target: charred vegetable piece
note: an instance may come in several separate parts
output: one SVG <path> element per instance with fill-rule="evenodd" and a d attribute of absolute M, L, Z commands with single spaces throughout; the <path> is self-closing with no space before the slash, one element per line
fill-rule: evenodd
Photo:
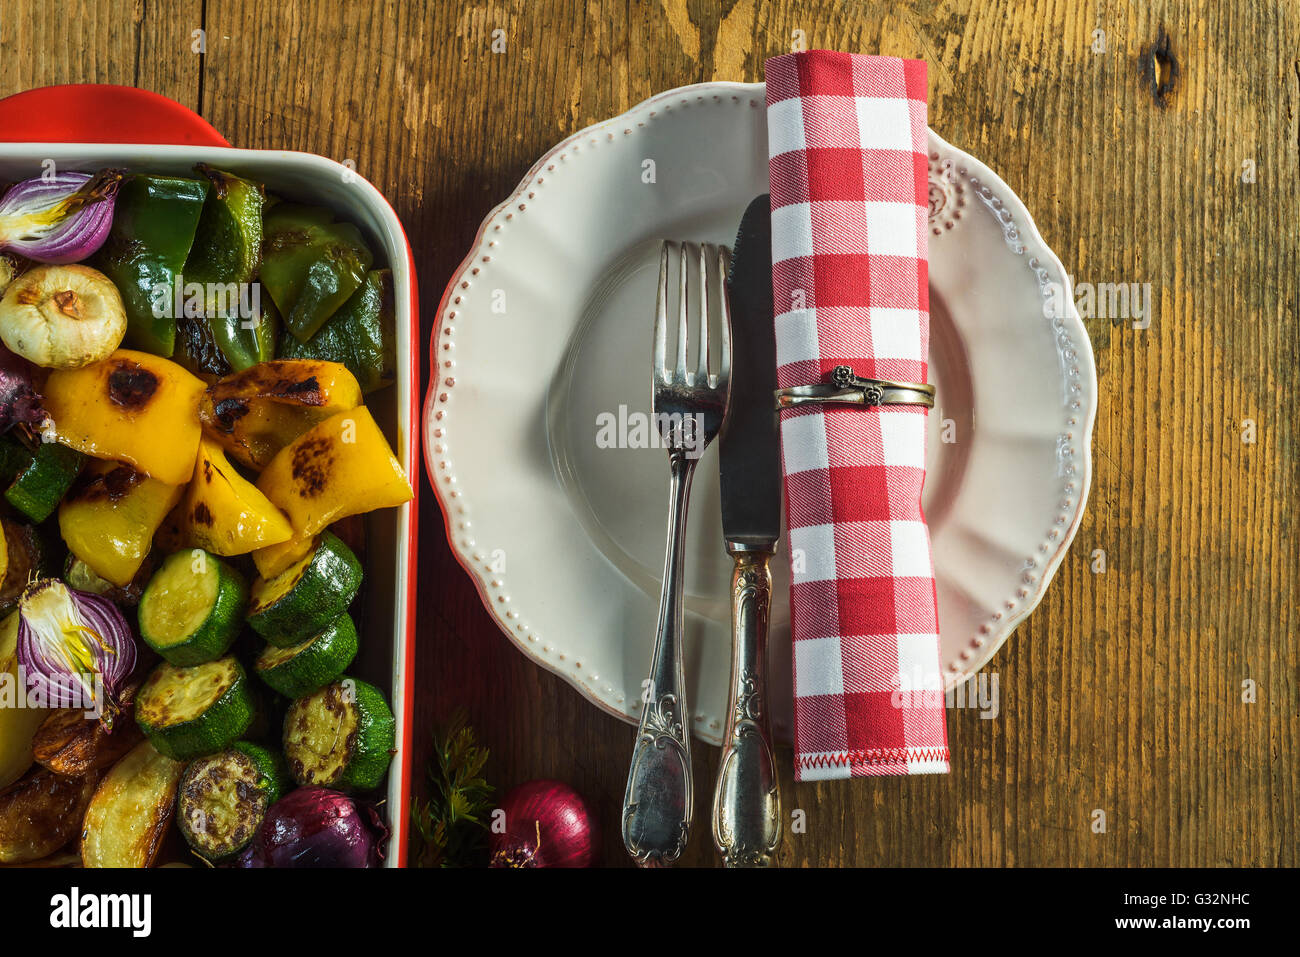
<path fill-rule="evenodd" d="M 242 665 L 232 656 L 189 667 L 180 667 L 164 662 L 154 669 L 136 697 L 135 717 L 142 730 L 160 752 L 182 761 L 218 751 L 244 736 L 254 719 L 255 700 Z"/>
<path fill-rule="evenodd" d="M 282 337 L 281 358 L 314 358 L 343 363 L 356 378 L 363 392 L 367 394 L 392 384 L 396 378 L 395 323 L 391 272 L 387 269 L 371 271 L 358 291 L 304 344 L 288 333 Z"/>
<path fill-rule="evenodd" d="M 248 598 L 247 584 L 236 570 L 215 556 L 199 549 L 175 553 L 167 558 L 147 586 L 138 609 L 140 633 L 144 641 L 168 662 L 183 666 L 199 664 L 225 655 L 240 631 Z"/>
<path fill-rule="evenodd" d="M 80 777 L 68 777 L 54 773 L 42 767 L 35 767 L 19 781 L 0 791 L 0 864 L 23 864 L 41 859 L 63 847 L 76 835 L 82 818 L 96 790 L 97 774 Z"/>
<path fill-rule="evenodd" d="M 173 353 L 176 323 L 177 277 L 182 276 L 204 206 L 210 183 L 205 179 L 134 175 L 119 190 L 112 229 L 93 263 L 113 281 L 122 297 L 127 317 L 126 341 L 129 346 L 168 358 Z"/>
<path fill-rule="evenodd" d="M 93 457 L 121 461 L 169 485 L 184 485 L 192 476 L 200 433 L 198 404 L 205 387 L 203 382 L 172 361 L 132 350 L 119 350 L 107 359 L 78 370 L 52 372 L 45 385 L 45 401 L 60 441 Z"/>
<path fill-rule="evenodd" d="M 260 284 L 254 284 L 252 297 L 247 308 L 242 305 L 238 311 L 216 314 L 209 320 L 215 341 L 233 371 L 242 371 L 255 365 L 275 358 L 275 349 L 280 327 L 279 313 L 269 296 L 262 295 Z"/>
<path fill-rule="evenodd" d="M 147 740 L 139 744 L 118 761 L 100 782 L 86 811 L 82 825 L 81 852 L 84 867 L 146 868 L 153 864 L 162 846 L 173 817 L 178 784 L 185 767 L 183 763 L 158 752 Z"/>
<path fill-rule="evenodd" d="M 333 533 L 325 532 L 308 555 L 279 575 L 269 580 L 259 577 L 252 584 L 248 620 L 248 625 L 277 647 L 291 646 L 318 634 L 345 612 L 358 591 L 362 578 L 361 568 L 352 552 Z"/>
<path fill-rule="evenodd" d="M 217 343 L 212 324 L 205 317 L 183 317 L 177 320 L 175 345 L 172 360 L 192 374 L 206 382 L 210 382 L 230 373 L 232 368 L 224 353 Z"/>
<path fill-rule="evenodd" d="M 29 581 L 39 576 L 43 563 L 44 548 L 40 536 L 33 527 L 4 518 L 2 524 L 7 561 L 3 582 L 0 586 L 0 613 L 4 613 L 15 607 L 20 596 Z"/>
<path fill-rule="evenodd" d="M 256 275 L 260 261 L 265 197 L 259 184 L 200 163 L 196 171 L 211 183 L 184 270 L 186 280 L 202 284 L 250 283 Z"/>
<path fill-rule="evenodd" d="M 395 743 L 395 719 L 384 697 L 374 686 L 355 678 L 344 678 L 294 702 L 285 717 L 284 751 L 290 772 L 298 784 L 350 790 L 368 790 L 378 786 L 389 765 Z"/>
<path fill-rule="evenodd" d="M 296 536 L 314 535 L 341 518 L 405 503 L 414 497 L 405 473 L 367 408 L 363 406 L 336 414 L 303 434 L 277 454 L 258 479 L 258 488 L 287 515 Z"/>
<path fill-rule="evenodd" d="M 317 635 L 297 644 L 286 647 L 268 645 L 255 661 L 255 671 L 269 687 L 289 698 L 298 698 L 309 694 L 341 677 L 357 654 L 358 642 L 355 626 L 350 616 L 344 613 Z"/>
<path fill-rule="evenodd" d="M 142 563 L 134 578 L 127 585 L 118 586 L 99 575 L 87 564 L 70 552 L 65 560 L 62 578 L 69 587 L 101 596 L 121 606 L 134 607 L 138 602 L 152 572 L 153 562 L 148 558 Z"/>
<path fill-rule="evenodd" d="M 17 651 L 19 615 L 15 612 L 9 614 L 0 624 L 0 687 L 0 789 L 18 780 L 28 769 L 34 761 L 33 741 L 39 727 L 50 713 L 48 709 L 25 707 L 26 701 L 18 698 L 25 690 L 25 684 L 20 684 Z"/>
<path fill-rule="evenodd" d="M 345 223 L 322 224 L 289 227 L 283 219 L 272 218 L 265 235 L 260 279 L 278 308 L 288 330 L 301 341 L 309 340 L 327 319 L 351 297 L 361 285 L 373 262 L 373 257 L 356 226 Z"/>
<path fill-rule="evenodd" d="M 269 807 L 278 801 L 289 781 L 281 757 L 257 745 L 246 742 L 238 742 L 219 753 L 197 759 L 188 766 L 181 780 L 178 795 L 179 826 L 186 841 L 195 852 L 214 864 L 232 858 L 245 848 L 258 833 Z"/>
<path fill-rule="evenodd" d="M 238 462 L 259 470 L 265 467 L 279 451 L 313 426 L 339 412 L 357 407 L 363 401 L 360 386 L 345 366 L 332 362 L 301 359 L 264 362 L 223 379 L 208 388 L 201 401 L 200 414 L 205 434 L 217 442 Z"/>
<path fill-rule="evenodd" d="M 109 461 L 94 461 L 85 471 L 59 507 L 59 530 L 71 553 L 87 565 L 92 572 L 113 586 L 124 588 L 133 582 L 149 554 L 156 531 L 180 498 L 184 488 L 154 479 L 126 465 Z"/>
<path fill-rule="evenodd" d="M 189 541 L 215 554 L 226 556 L 239 555 L 287 540 L 293 534 L 284 515 L 230 465 L 220 447 L 205 438 L 201 442 L 194 474 L 183 501 L 185 529 Z"/>
<path fill-rule="evenodd" d="M 6 500 L 31 520 L 38 523 L 49 517 L 78 476 L 86 457 L 81 452 L 60 443 L 42 442 L 35 453 L 30 464 L 13 480 L 5 494 Z"/>
<path fill-rule="evenodd" d="M 77 709 L 60 709 L 51 712 L 37 730 L 32 743 L 35 761 L 56 773 L 69 776 L 80 776 L 107 769 L 144 738 L 143 734 L 132 721 L 119 722 L 110 732 L 99 720 L 87 717 L 85 712 Z"/>

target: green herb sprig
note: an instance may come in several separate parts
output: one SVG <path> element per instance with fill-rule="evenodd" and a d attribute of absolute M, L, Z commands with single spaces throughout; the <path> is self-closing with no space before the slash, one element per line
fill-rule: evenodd
<path fill-rule="evenodd" d="M 428 802 L 412 801 L 412 822 L 420 843 L 414 862 L 416 867 L 478 867 L 487 865 L 487 823 L 492 807 L 490 798 L 494 790 L 481 774 L 490 753 L 480 746 L 463 710 L 457 709 L 445 728 L 434 730 L 433 753 L 428 762 L 427 777 L 432 791 Z"/>

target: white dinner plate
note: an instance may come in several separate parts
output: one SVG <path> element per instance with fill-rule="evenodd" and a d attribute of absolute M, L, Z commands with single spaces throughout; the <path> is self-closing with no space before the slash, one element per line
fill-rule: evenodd
<path fill-rule="evenodd" d="M 666 531 L 668 460 L 662 448 L 635 447 L 636 430 L 618 431 L 625 447 L 601 447 L 600 415 L 631 424 L 649 411 L 651 334 L 659 242 L 666 237 L 731 244 L 745 205 L 768 188 L 764 86 L 712 83 L 672 90 L 562 142 L 538 161 L 511 197 L 491 213 L 444 297 L 430 347 L 434 374 L 425 409 L 426 464 L 447 520 L 449 540 L 497 623 L 526 655 L 565 678 L 602 709 L 635 722 L 652 648 Z M 930 133 L 931 379 L 939 396 L 931 417 L 924 505 L 931 531 L 937 576 L 942 662 L 949 687 L 977 672 L 1041 599 L 1079 524 L 1088 493 L 1096 385 L 1091 347 L 1063 270 L 1014 192 L 982 163 Z M 686 557 L 686 668 L 689 706 L 696 736 L 717 743 L 725 722 L 730 662 L 729 586 L 732 564 L 721 543 L 716 446 L 700 460 L 691 500 Z M 787 558 L 775 560 L 770 667 L 775 733 L 789 739 L 791 700 Z"/>

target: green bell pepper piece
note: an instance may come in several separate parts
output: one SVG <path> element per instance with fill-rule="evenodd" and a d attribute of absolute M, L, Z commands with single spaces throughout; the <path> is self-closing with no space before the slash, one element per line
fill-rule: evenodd
<path fill-rule="evenodd" d="M 211 185 L 185 266 L 185 281 L 199 283 L 244 284 L 252 281 L 259 267 L 263 234 L 263 207 L 265 200 L 261 185 L 199 163 L 196 170 L 208 179 Z"/>
<path fill-rule="evenodd" d="M 301 342 L 309 340 L 320 328 L 360 287 L 373 262 L 373 257 L 357 228 L 347 223 L 299 225 L 292 227 L 282 218 L 274 232 L 268 230 L 264 240 L 260 279 L 277 307 L 289 331 Z"/>
<path fill-rule="evenodd" d="M 304 344 L 288 333 L 282 337 L 280 357 L 288 359 L 317 359 L 343 363 L 356 378 L 363 392 L 367 394 L 392 384 L 396 377 L 395 316 L 391 270 L 384 269 L 370 272 L 357 292 Z"/>
<path fill-rule="evenodd" d="M 265 231 L 267 235 L 277 232 L 304 229 L 311 225 L 329 225 L 334 219 L 332 211 L 324 207 L 314 207 L 268 198 L 268 205 L 264 214 Z"/>
<path fill-rule="evenodd" d="M 216 343 L 234 371 L 241 371 L 261 362 L 273 359 L 280 327 L 280 317 L 274 303 L 264 288 L 259 288 L 260 302 L 255 315 L 246 319 L 241 312 L 213 315 L 209 322 Z"/>
<path fill-rule="evenodd" d="M 109 237 L 95 259 L 95 265 L 113 281 L 122 296 L 128 321 L 126 345 L 169 358 L 173 354 L 177 316 L 173 316 L 177 276 L 182 274 L 194 238 L 209 187 L 207 180 L 138 175 L 130 177 L 119 190 Z"/>

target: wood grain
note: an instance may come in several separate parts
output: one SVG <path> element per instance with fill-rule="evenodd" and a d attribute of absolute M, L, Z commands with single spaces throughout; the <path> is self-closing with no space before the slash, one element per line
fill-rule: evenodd
<path fill-rule="evenodd" d="M 393 200 L 418 254 L 426 336 L 442 289 L 486 213 L 553 142 L 665 88 L 709 79 L 760 80 L 765 58 L 788 50 L 800 29 L 809 46 L 923 57 L 930 62 L 931 123 L 946 139 L 980 156 L 1022 196 L 1076 281 L 1151 283 L 1155 309 L 1149 329 L 1106 318 L 1088 322 L 1101 380 L 1092 499 L 1075 544 L 1043 603 L 993 661 L 1002 697 L 994 720 L 967 709 L 949 713 L 954 773 L 938 778 L 794 786 L 786 770 L 785 803 L 806 813 L 807 832 L 786 836 L 783 865 L 1295 865 L 1297 861 L 1297 539 L 1295 499 L 1300 473 L 1298 405 L 1285 389 L 1298 372 L 1297 178 L 1300 168 L 1300 18 L 1290 6 L 1264 2 L 1012 0 L 884 3 L 635 2 L 323 3 L 235 1 L 50 4 L 10 0 L 0 15 L 0 91 L 72 81 L 137 83 L 195 107 L 236 145 L 310 150 L 355 164 Z M 599 713 L 561 680 L 525 661 L 495 629 L 442 539 L 440 514 L 426 484 L 422 503 L 421 603 L 417 759 L 427 753 L 427 728 L 462 704 L 493 753 L 488 774 L 502 790 L 533 777 L 559 777 L 578 787 L 598 808 L 608 864 L 624 864 L 617 818 L 633 729 Z M 711 782 L 717 749 L 696 748 L 696 778 Z M 701 828 L 686 863 L 714 863 Z M 189 52 L 195 28 L 207 30 L 206 53 Z M 506 30 L 506 53 L 490 51 L 495 28 Z M 1092 571 L 1094 550 L 1106 552 L 1105 573 Z M 1255 682 L 1256 703 L 1243 703 L 1245 680 Z"/>

